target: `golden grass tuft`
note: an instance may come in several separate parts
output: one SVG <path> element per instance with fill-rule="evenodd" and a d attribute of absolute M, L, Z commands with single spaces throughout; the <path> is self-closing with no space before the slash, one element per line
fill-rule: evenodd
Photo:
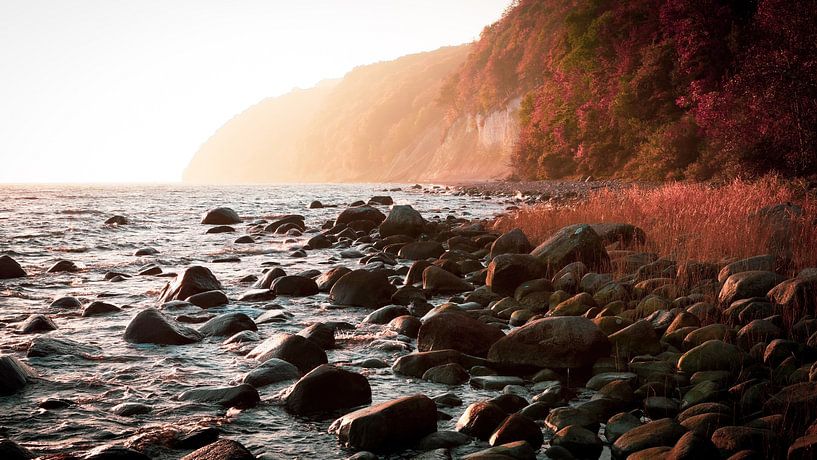
<path fill-rule="evenodd" d="M 633 224 L 643 229 L 647 236 L 647 243 L 637 250 L 653 252 L 681 263 L 689 261 L 701 261 L 721 263 L 761 254 L 773 254 L 791 261 L 789 276 L 804 268 L 817 266 L 817 196 L 802 183 L 771 176 L 753 182 L 738 180 L 722 185 L 695 183 L 671 183 L 655 187 L 637 186 L 622 190 L 602 190 L 591 193 L 587 199 L 575 204 L 558 206 L 540 205 L 523 208 L 511 214 L 497 218 L 494 225 L 497 230 L 506 231 L 519 226 L 535 246 L 563 227 L 578 223 L 617 222 Z M 791 216 L 784 232 L 779 225 L 770 224 L 781 220 L 758 218 L 761 208 L 792 202 L 802 208 L 802 215 Z"/>

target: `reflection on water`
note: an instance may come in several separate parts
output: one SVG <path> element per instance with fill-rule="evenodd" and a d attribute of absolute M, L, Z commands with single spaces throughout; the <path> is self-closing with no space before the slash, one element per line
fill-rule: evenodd
<path fill-rule="evenodd" d="M 105 355 L 95 361 L 67 355 L 28 359 L 43 379 L 18 394 L 0 398 L 0 437 L 6 436 L 41 454 L 83 451 L 105 443 L 120 443 L 136 434 L 164 427 L 220 426 L 224 437 L 237 439 L 257 454 L 266 454 L 271 458 L 341 458 L 348 455 L 326 431 L 331 421 L 296 418 L 286 414 L 273 398 L 287 383 L 261 388 L 262 405 L 245 411 L 229 411 L 215 407 L 174 401 L 174 396 L 191 387 L 229 384 L 258 364 L 242 356 L 248 349 L 220 344 L 223 339 L 211 338 L 193 345 L 163 347 L 127 344 L 121 337 L 130 318 L 139 309 L 157 304 L 158 293 L 168 278 L 136 276 L 117 283 L 104 280 L 107 272 L 134 274 L 144 265 L 154 262 L 170 273 L 194 263 L 208 266 L 222 282 L 231 300 L 249 287 L 238 280 L 247 275 L 260 275 L 264 261 L 280 263 L 288 273 L 343 264 L 355 267 L 357 259 L 340 259 L 340 249 L 309 251 L 307 258 L 290 258 L 290 252 L 312 235 L 297 238 L 266 234 L 256 237 L 256 244 L 233 244 L 247 224 L 237 225 L 237 233 L 205 234 L 206 227 L 199 224 L 201 214 L 210 207 L 231 206 L 247 222 L 287 213 L 305 214 L 308 226 L 315 228 L 335 217 L 346 204 L 375 195 L 390 194 L 398 204 L 411 204 L 428 219 L 450 215 L 484 217 L 498 213 L 503 205 L 493 200 L 407 190 L 383 192 L 390 185 L 300 185 L 223 187 L 163 186 L 0 186 L 0 253 L 10 253 L 29 273 L 28 278 L 0 281 L 0 352 L 23 357 L 33 336 L 16 334 L 17 323 L 33 313 L 48 314 L 60 329 L 48 334 L 100 347 Z M 262 339 L 280 331 L 295 332 L 315 321 L 338 320 L 357 324 L 368 312 L 358 308 L 329 309 L 325 293 L 311 298 L 274 300 L 295 316 L 288 322 L 259 325 Z M 383 326 L 366 325 L 340 335 L 339 348 L 328 353 L 330 363 L 354 363 L 373 356 L 391 363 L 397 354 L 367 348 L 370 339 L 387 335 Z M 447 387 L 393 376 L 390 369 L 351 368 L 369 377 L 375 403 L 420 391 L 431 396 L 448 391 Z M 82 319 L 77 311 L 48 308 L 54 298 L 71 295 L 86 303 L 100 298 L 125 308 L 121 313 Z M 135 417 L 119 417 L 109 410 L 124 401 L 148 404 L 153 412 Z M 255 317 L 264 312 L 265 303 L 244 303 L 233 300 L 230 304 L 207 312 L 216 313 L 239 311 Z M 47 274 L 46 269 L 59 259 L 70 259 L 83 268 L 79 273 Z M 462 386 L 452 389 L 468 403 L 494 395 Z M 68 408 L 49 410 L 37 408 L 45 398 L 62 398 L 73 402 Z M 102 224 L 108 216 L 124 214 L 131 223 L 116 228 Z M 160 251 L 151 257 L 134 257 L 134 251 L 148 246 Z M 181 452 L 168 450 L 149 453 L 157 458 L 178 458 Z M 307 209 L 313 199 L 342 208 Z M 454 420 L 440 423 L 440 429 L 451 429 L 462 408 L 454 408 Z M 238 256 L 241 262 L 213 263 L 214 257 Z M 486 446 L 476 444 L 458 450 L 466 453 Z"/>

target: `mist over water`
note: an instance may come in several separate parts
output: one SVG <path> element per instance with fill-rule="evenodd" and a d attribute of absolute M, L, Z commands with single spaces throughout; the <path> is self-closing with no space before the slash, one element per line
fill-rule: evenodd
<path fill-rule="evenodd" d="M 334 219 L 347 204 L 376 195 L 391 195 L 397 204 L 410 204 L 430 220 L 447 216 L 488 217 L 499 213 L 505 205 L 497 200 L 410 191 L 408 186 L 383 184 L 208 187 L 202 186 L 0 186 L 0 252 L 14 256 L 30 276 L 0 283 L 0 353 L 17 356 L 36 368 L 41 378 L 17 394 L 0 399 L 0 435 L 14 440 L 39 454 L 79 453 L 104 444 L 121 444 L 130 437 L 165 427 L 182 428 L 217 425 L 225 438 L 236 439 L 257 454 L 267 454 L 269 458 L 342 458 L 349 455 L 326 430 L 333 418 L 309 419 L 290 416 L 272 398 L 291 381 L 260 388 L 261 405 L 242 411 L 173 400 L 181 392 L 194 387 L 232 385 L 259 363 L 242 356 L 257 343 L 248 343 L 244 348 L 221 344 L 224 338 L 208 338 L 197 344 L 178 346 L 132 345 L 121 337 L 133 314 L 149 306 L 158 307 L 158 293 L 170 278 L 137 275 L 116 283 L 104 279 L 108 271 L 133 275 L 144 265 L 155 262 L 166 272 L 176 272 L 192 264 L 208 266 L 222 283 L 231 303 L 205 313 L 242 312 L 255 319 L 268 303 L 277 303 L 294 316 L 287 322 L 258 325 L 261 340 L 279 332 L 296 332 L 316 321 L 345 321 L 357 325 L 371 309 L 331 307 L 326 294 L 303 298 L 280 297 L 271 302 L 250 303 L 234 300 L 251 286 L 238 280 L 247 275 L 261 275 L 263 263 L 279 263 L 289 275 L 308 269 L 326 270 L 337 265 L 360 267 L 357 259 L 340 259 L 341 247 L 307 252 L 306 258 L 291 258 L 292 250 L 304 244 L 315 233 L 306 233 L 301 237 L 267 234 L 255 235 L 256 244 L 233 244 L 252 221 L 288 213 L 304 214 L 308 228 L 317 229 L 327 220 Z M 496 394 L 463 386 L 448 387 L 393 375 L 391 369 L 348 368 L 366 375 L 372 387 L 373 403 L 420 392 L 432 396 L 454 390 L 464 401 L 465 406 L 451 410 L 454 420 L 439 423 L 439 429 L 452 429 L 461 411 L 470 403 Z M 28 345 L 35 336 L 16 333 L 23 319 L 35 313 L 47 314 L 59 328 L 46 336 L 66 338 L 102 349 L 100 354 L 86 357 L 60 356 L 24 358 Z M 353 331 L 338 331 L 338 349 L 328 351 L 329 362 L 343 365 L 376 356 L 389 364 L 405 351 L 383 351 L 368 347 L 373 339 L 392 339 L 384 326 L 363 324 Z M 48 308 L 52 300 L 64 296 L 75 296 L 85 304 L 98 299 L 124 307 L 122 312 L 83 319 L 78 310 Z M 209 226 L 199 224 L 203 211 L 220 206 L 233 207 L 243 219 L 234 233 L 204 234 Z M 109 410 L 124 401 L 151 405 L 151 413 L 122 418 Z M 74 261 L 83 269 L 76 273 L 44 273 L 59 258 Z M 67 399 L 76 404 L 57 410 L 38 409 L 38 403 L 47 397 Z M 131 222 L 118 227 L 104 225 L 104 220 L 119 213 Z M 187 451 L 164 450 L 148 454 L 156 458 L 179 458 Z M 132 253 L 143 246 L 158 249 L 156 256 L 136 257 Z M 340 205 L 336 208 L 307 209 L 311 200 Z M 461 454 L 488 446 L 482 442 L 457 449 Z M 215 258 L 237 256 L 241 262 L 213 263 Z M 197 309 L 165 312 L 170 315 L 204 313 Z M 383 191 L 400 186 L 404 191 Z M 430 300 L 437 305 L 445 298 Z"/>

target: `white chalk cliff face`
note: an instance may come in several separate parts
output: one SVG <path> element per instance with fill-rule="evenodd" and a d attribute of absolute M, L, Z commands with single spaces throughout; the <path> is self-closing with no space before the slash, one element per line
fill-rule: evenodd
<path fill-rule="evenodd" d="M 519 99 L 512 100 L 506 107 L 484 114 L 462 114 L 452 121 L 446 121 L 446 107 L 439 103 L 441 87 L 466 59 L 471 46 L 463 45 L 403 57 L 399 59 L 356 68 L 340 80 L 324 82 L 313 88 L 295 91 L 279 97 L 266 99 L 230 120 L 202 145 L 183 174 L 185 181 L 203 183 L 252 183 L 340 181 L 414 181 L 490 179 L 509 175 L 509 156 L 518 134 L 517 114 Z"/>

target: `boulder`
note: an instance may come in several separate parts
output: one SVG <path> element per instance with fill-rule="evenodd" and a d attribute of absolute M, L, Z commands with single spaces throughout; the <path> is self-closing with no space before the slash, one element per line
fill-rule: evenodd
<path fill-rule="evenodd" d="M 405 259 L 416 261 L 439 257 L 446 251 L 439 242 L 433 241 L 418 241 L 403 245 L 398 252 L 398 257 Z"/>
<path fill-rule="evenodd" d="M 551 445 L 562 447 L 566 449 L 577 458 L 597 459 L 601 454 L 603 447 L 601 440 L 595 433 L 583 427 L 575 425 L 571 425 L 564 428 L 557 432 L 553 437 L 551 441 Z"/>
<path fill-rule="evenodd" d="M 543 433 L 537 424 L 531 419 L 523 415 L 514 413 L 508 416 L 491 435 L 488 443 L 492 446 L 496 446 L 518 441 L 525 441 L 529 444 L 536 450 L 540 448 L 544 441 Z"/>
<path fill-rule="evenodd" d="M 258 331 L 257 327 L 255 323 L 250 317 L 243 313 L 237 312 L 232 312 L 217 316 L 205 322 L 202 326 L 198 328 L 198 332 L 204 336 L 231 336 L 239 332 L 247 330 L 252 331 Z"/>
<path fill-rule="evenodd" d="M 616 243 L 618 243 L 623 247 L 629 247 L 633 245 L 637 245 L 644 244 L 646 240 L 645 232 L 640 228 L 632 224 L 620 223 L 595 223 L 590 225 L 593 230 L 597 233 L 602 240 L 605 246 Z"/>
<path fill-rule="evenodd" d="M 428 381 L 435 383 L 449 385 L 460 385 L 467 382 L 470 378 L 469 372 L 458 363 L 450 363 L 433 367 L 429 369 L 422 375 L 422 379 Z"/>
<path fill-rule="evenodd" d="M 121 308 L 115 305 L 100 301 L 93 301 L 84 308 L 82 313 L 82 317 L 89 317 L 111 313 L 121 312 Z"/>
<path fill-rule="evenodd" d="M 198 449 L 180 459 L 183 460 L 255 460 L 256 458 L 251 452 L 238 442 L 226 439 L 221 439 Z"/>
<path fill-rule="evenodd" d="M 779 262 L 773 255 L 766 254 L 751 257 L 733 262 L 723 267 L 718 274 L 718 281 L 722 284 L 731 276 L 737 273 L 749 271 L 775 271 Z"/>
<path fill-rule="evenodd" d="M 372 222 L 376 225 L 378 225 L 384 221 L 386 217 L 382 212 L 375 208 L 368 206 L 360 206 L 356 207 L 351 207 L 344 210 L 336 219 L 336 226 L 346 225 L 354 221 L 366 220 Z"/>
<path fill-rule="evenodd" d="M 117 226 L 122 225 L 126 225 L 129 223 L 127 218 L 125 216 L 119 215 L 115 215 L 105 220 L 104 224 L 107 225 Z"/>
<path fill-rule="evenodd" d="M 667 447 L 671 447 L 686 433 L 686 429 L 675 421 L 667 418 L 652 421 L 632 429 L 621 436 L 614 442 L 611 448 L 612 452 L 614 458 L 622 459 L 626 459 L 630 454 L 650 448 L 663 446 Z"/>
<path fill-rule="evenodd" d="M 222 290 L 221 284 L 208 268 L 200 266 L 191 266 L 180 273 L 172 283 L 168 283 L 163 289 L 160 294 L 160 302 L 164 303 L 173 300 L 183 300 L 195 294 L 215 290 Z"/>
<path fill-rule="evenodd" d="M 507 417 L 508 415 L 501 407 L 496 404 L 489 401 L 483 401 L 474 403 L 467 407 L 465 411 L 456 423 L 456 431 L 461 432 L 485 441 L 489 440 L 491 436 Z"/>
<path fill-rule="evenodd" d="M 444 312 L 436 314 L 425 320 L 420 328 L 417 341 L 418 351 L 428 351 L 452 349 L 474 356 L 484 357 L 493 344 L 505 336 L 502 331 L 495 327 L 486 324 L 462 313 L 451 311 Z"/>
<path fill-rule="evenodd" d="M 157 309 L 150 307 L 136 314 L 130 322 L 127 327 L 124 334 L 124 338 L 127 342 L 134 343 L 146 343 L 168 345 L 179 345 L 197 342 L 202 338 L 201 334 L 195 330 L 177 323 L 163 314 Z"/>
<path fill-rule="evenodd" d="M 422 324 L 421 320 L 411 315 L 403 315 L 393 319 L 393 320 L 388 323 L 388 329 L 399 334 L 412 338 L 417 338 Z"/>
<path fill-rule="evenodd" d="M 57 327 L 51 319 L 44 315 L 40 314 L 35 314 L 29 316 L 20 327 L 19 331 L 22 333 L 27 334 L 47 332 L 58 329 Z"/>
<path fill-rule="evenodd" d="M 571 262 L 583 262 L 591 271 L 602 272 L 610 266 L 610 260 L 605 248 L 603 241 L 595 231 L 588 224 L 577 224 L 562 228 L 532 251 L 531 254 L 539 258 L 547 266 L 550 276 Z"/>
<path fill-rule="evenodd" d="M 330 298 L 335 305 L 343 305 L 358 306 L 368 308 L 378 308 L 390 303 L 392 295 L 396 290 L 384 273 L 378 271 L 354 270 L 342 276 L 332 287 L 330 291 Z"/>
<path fill-rule="evenodd" d="M 583 317 L 553 317 L 532 321 L 501 338 L 492 345 L 488 353 L 488 361 L 504 364 L 553 368 L 580 368 L 592 366 L 598 358 L 609 355 L 610 344 L 607 338 L 591 320 Z"/>
<path fill-rule="evenodd" d="M 286 410 L 292 413 L 301 415 L 326 412 L 355 407 L 371 403 L 371 389 L 368 381 L 365 376 L 330 365 L 324 364 L 317 367 L 305 375 L 293 385 L 286 390 L 284 397 Z"/>
<path fill-rule="evenodd" d="M 134 449 L 122 446 L 114 445 L 103 445 L 88 451 L 82 458 L 82 460 L 108 460 L 112 459 L 121 460 L 152 460 L 148 456 Z"/>
<path fill-rule="evenodd" d="M 0 356 L 0 396 L 7 396 L 15 393 L 23 389 L 29 380 L 37 376 L 33 368 L 23 363 L 13 356 L 5 355 Z"/>
<path fill-rule="evenodd" d="M 53 301 L 49 306 L 49 308 L 56 308 L 77 309 L 82 307 L 82 303 L 76 298 L 71 296 L 64 296 L 66 297 L 61 297 Z"/>
<path fill-rule="evenodd" d="M 257 388 L 283 381 L 297 379 L 301 376 L 299 369 L 292 364 L 283 360 L 275 358 L 271 358 L 260 365 L 248 373 L 243 377 L 242 382 Z"/>
<path fill-rule="evenodd" d="M 8 439 L 0 439 L 0 458 L 7 460 L 27 460 L 37 458 L 31 451 Z"/>
<path fill-rule="evenodd" d="M 177 399 L 181 401 L 191 401 L 203 403 L 211 403 L 220 405 L 224 407 L 233 407 L 243 409 L 253 407 L 260 402 L 260 397 L 256 389 L 252 386 L 248 384 L 241 384 L 233 387 L 211 388 L 199 388 L 188 390 L 180 394 Z"/>
<path fill-rule="evenodd" d="M 74 262 L 66 260 L 59 260 L 52 265 L 47 271 L 47 273 L 61 273 L 66 272 L 71 273 L 79 271 L 79 268 Z"/>
<path fill-rule="evenodd" d="M 682 355 L 677 364 L 678 370 L 690 376 L 700 371 L 715 371 L 720 370 L 735 371 L 741 368 L 745 361 L 746 357 L 744 353 L 737 347 L 719 340 L 712 339 L 691 349 Z"/>
<path fill-rule="evenodd" d="M 326 354 L 324 350 L 314 342 L 299 335 L 285 333 L 281 333 L 267 339 L 252 350 L 247 355 L 248 358 L 257 360 L 262 362 L 272 358 L 278 358 L 293 364 L 304 374 L 319 366 L 328 362 Z"/>
<path fill-rule="evenodd" d="M 486 279 L 486 285 L 494 292 L 501 295 L 510 296 L 514 295 L 516 288 L 526 281 L 542 278 L 546 276 L 548 269 L 547 265 L 538 258 L 529 254 L 502 254 L 494 257 L 489 264 Z"/>
<path fill-rule="evenodd" d="M 275 267 L 268 270 L 263 274 L 259 280 L 254 283 L 252 287 L 255 289 L 270 289 L 271 285 L 277 278 L 281 277 L 286 276 L 286 272 L 282 268 L 278 267 Z"/>
<path fill-rule="evenodd" d="M 422 278 L 423 280 L 423 289 L 437 293 L 459 293 L 473 290 L 475 286 L 456 275 L 435 265 L 431 265 L 423 270 Z"/>
<path fill-rule="evenodd" d="M 241 223 L 241 219 L 235 211 L 230 208 L 224 207 L 219 207 L 206 211 L 202 217 L 201 224 L 212 225 L 229 225 Z"/>
<path fill-rule="evenodd" d="M 364 323 L 377 324 L 387 324 L 392 320 L 400 316 L 407 315 L 409 314 L 409 310 L 405 306 L 399 305 L 387 305 L 376 310 L 366 316 L 363 320 Z"/>
<path fill-rule="evenodd" d="M 628 326 L 609 336 L 609 340 L 612 346 L 613 351 L 617 356 L 625 358 L 640 355 L 656 355 L 661 352 L 661 345 L 659 342 L 659 338 L 650 322 L 646 320 L 640 320 Z"/>
<path fill-rule="evenodd" d="M 271 288 L 276 295 L 299 297 L 309 296 L 317 294 L 319 291 L 316 281 L 308 277 L 296 275 L 288 275 L 276 278 L 271 284 Z"/>
<path fill-rule="evenodd" d="M 325 350 L 327 350 L 335 348 L 335 328 L 325 323 L 315 323 L 298 332 L 299 335 L 310 340 Z"/>
<path fill-rule="evenodd" d="M 7 279 L 18 278 L 28 276 L 24 269 L 14 259 L 7 255 L 2 255 L 0 258 L 0 279 Z"/>
<path fill-rule="evenodd" d="M 344 275 L 352 271 L 352 270 L 346 267 L 335 267 L 322 274 L 316 279 L 316 283 L 320 292 L 329 292 L 336 282 Z"/>
<path fill-rule="evenodd" d="M 228 304 L 229 300 L 225 294 L 219 290 L 213 290 L 192 295 L 185 300 L 190 303 L 204 309 L 211 308 Z"/>
<path fill-rule="evenodd" d="M 38 336 L 31 341 L 27 353 L 27 357 L 42 357 L 63 355 L 79 357 L 90 360 L 96 360 L 101 359 L 103 353 L 100 347 L 95 346 L 64 338 L 49 336 Z"/>
<path fill-rule="evenodd" d="M 771 271 L 764 271 L 752 270 L 737 273 L 728 277 L 721 288 L 718 299 L 721 304 L 727 306 L 738 300 L 764 296 L 774 287 L 784 280 L 785 278 Z"/>
<path fill-rule="evenodd" d="M 414 209 L 409 205 L 394 205 L 385 220 L 380 224 L 379 231 L 383 238 L 395 235 L 406 235 L 416 237 L 420 235 L 425 229 L 427 223 L 420 213 Z"/>
<path fill-rule="evenodd" d="M 392 369 L 395 374 L 419 378 L 423 376 L 426 371 L 433 367 L 445 364 L 456 363 L 468 368 L 478 365 L 484 365 L 488 363 L 485 360 L 464 354 L 456 350 L 449 349 L 435 351 L 411 353 L 400 357 L 393 364 Z"/>
<path fill-rule="evenodd" d="M 498 256 L 504 254 L 528 254 L 533 248 L 528 239 L 521 229 L 515 228 L 500 236 L 492 243 L 489 255 L 490 260 Z"/>
<path fill-rule="evenodd" d="M 404 397 L 366 408 L 350 413 L 334 421 L 328 431 L 337 435 L 341 443 L 350 448 L 375 452 L 383 452 L 392 451 L 413 443 L 437 430 L 437 409 L 435 403 L 425 395 L 417 395 Z"/>

